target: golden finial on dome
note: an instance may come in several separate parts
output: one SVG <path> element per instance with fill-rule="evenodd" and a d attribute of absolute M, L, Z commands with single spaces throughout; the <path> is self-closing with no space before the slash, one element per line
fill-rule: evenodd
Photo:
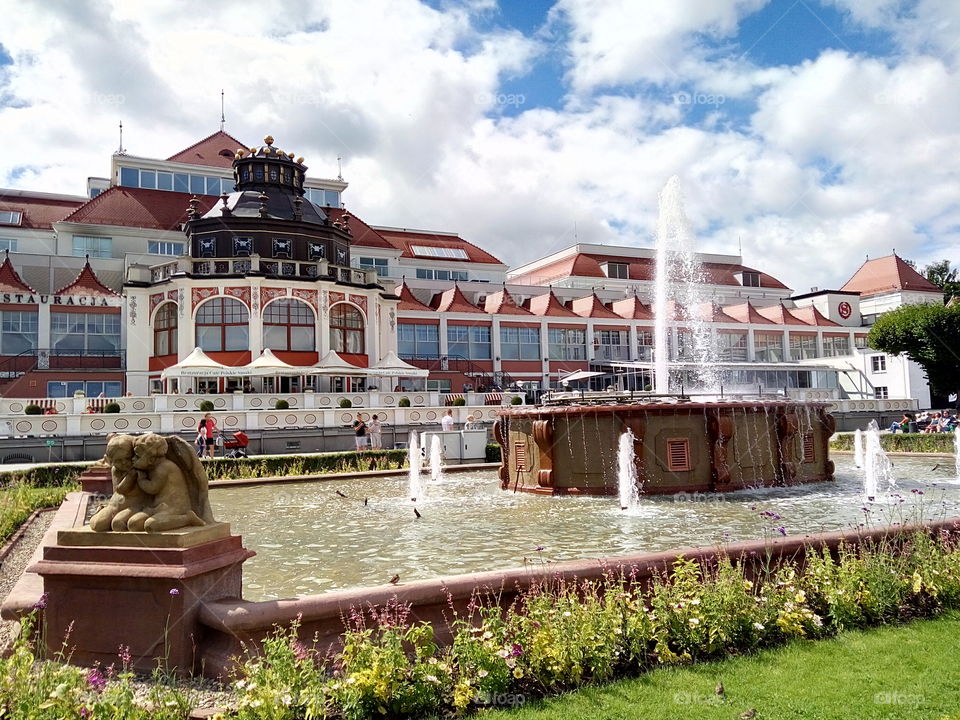
<path fill-rule="evenodd" d="M 294 160 L 295 154 L 296 153 L 291 152 L 286 155 L 292 160 L 293 158 Z"/>
<path fill-rule="evenodd" d="M 257 151 L 257 148 L 253 147 L 252 146 L 249 150 L 250 154 L 252 155 L 256 155 Z"/>
<path fill-rule="evenodd" d="M 237 156 L 242 158 L 246 153 L 247 151 L 243 148 L 238 148 L 236 152 Z"/>
<path fill-rule="evenodd" d="M 268 145 L 272 145 L 274 141 L 274 138 L 270 135 L 268 135 L 264 137 L 264 142 Z"/>
<path fill-rule="evenodd" d="M 304 158 L 301 156 L 302 157 L 298 157 L 296 161 L 298 164 L 302 164 L 304 162 Z"/>

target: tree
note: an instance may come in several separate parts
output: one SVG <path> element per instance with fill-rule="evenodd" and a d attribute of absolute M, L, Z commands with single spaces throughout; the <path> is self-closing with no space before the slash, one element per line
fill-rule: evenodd
<path fill-rule="evenodd" d="M 906 355 L 922 367 L 935 393 L 946 395 L 957 393 L 960 388 L 960 304 L 954 303 L 949 305 L 929 304 L 906 305 L 880 316 L 870 330 L 868 341 L 870 347 L 895 355 Z"/>
<path fill-rule="evenodd" d="M 945 302 L 955 296 L 960 296 L 960 283 L 957 279 L 958 272 L 956 268 L 951 269 L 949 260 L 945 259 L 940 261 L 931 263 L 927 265 L 919 272 L 931 282 L 941 288 L 944 292 L 944 296 Z"/>

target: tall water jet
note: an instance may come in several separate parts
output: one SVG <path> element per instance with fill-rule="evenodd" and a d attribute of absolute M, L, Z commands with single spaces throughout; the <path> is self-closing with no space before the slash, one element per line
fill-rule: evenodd
<path fill-rule="evenodd" d="M 854 436 L 854 462 L 857 468 L 862 468 L 864 465 L 864 459 L 863 436 L 862 431 L 858 428 L 856 428 Z"/>
<path fill-rule="evenodd" d="M 870 420 L 866 434 L 864 457 L 864 495 L 869 499 L 875 498 L 881 489 L 891 490 L 895 488 L 895 478 L 893 472 L 893 466 L 881 445 L 879 426 L 875 420 Z"/>
<path fill-rule="evenodd" d="M 409 437 L 407 458 L 408 462 L 408 494 L 412 501 L 422 499 L 423 491 L 421 479 L 421 455 L 419 445 L 418 435 L 416 431 L 411 431 Z"/>
<path fill-rule="evenodd" d="M 669 376 L 670 350 L 668 322 L 672 319 L 681 320 L 690 336 L 681 349 L 678 337 L 677 357 L 696 364 L 695 382 L 703 389 L 713 390 L 719 386 L 716 367 L 717 357 L 709 322 L 713 314 L 709 296 L 704 293 L 704 278 L 701 265 L 694 249 L 694 236 L 688 219 L 685 215 L 679 177 L 672 176 L 659 195 L 659 210 L 656 238 L 656 268 L 654 302 L 655 327 L 654 332 L 654 388 L 657 393 L 664 394 L 669 392 Z M 708 317 L 701 316 L 705 306 Z"/>
<path fill-rule="evenodd" d="M 430 463 L 431 477 L 434 482 L 438 481 L 442 479 L 443 458 L 443 444 L 439 435 L 433 435 L 430 451 Z"/>
<path fill-rule="evenodd" d="M 621 510 L 635 510 L 639 508 L 640 500 L 640 490 L 635 461 L 635 437 L 632 430 L 628 429 L 620 435 L 618 449 L 618 481 L 619 497 Z"/>

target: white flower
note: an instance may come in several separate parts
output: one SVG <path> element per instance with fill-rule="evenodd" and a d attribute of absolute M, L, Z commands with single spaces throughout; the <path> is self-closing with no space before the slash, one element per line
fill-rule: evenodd
<path fill-rule="evenodd" d="M 695 627 L 695 626 L 699 625 L 700 621 L 699 618 L 693 617 L 688 620 L 691 627 Z"/>
<path fill-rule="evenodd" d="M 477 672 L 478 678 L 482 678 L 481 679 L 485 677 L 489 674 L 487 670 L 482 669 Z"/>
<path fill-rule="evenodd" d="M 765 629 L 764 625 L 758 622 L 754 622 L 753 626 L 756 630 L 761 631 Z"/>
<path fill-rule="evenodd" d="M 569 611 L 565 611 L 563 614 L 564 617 L 569 617 L 571 616 L 571 612 Z"/>
<path fill-rule="evenodd" d="M 699 598 L 695 598 L 690 601 L 690 604 L 695 606 L 700 604 L 700 600 Z"/>
<path fill-rule="evenodd" d="M 482 635 L 482 639 L 489 639 L 493 638 L 493 633 L 490 631 L 485 631 Z"/>

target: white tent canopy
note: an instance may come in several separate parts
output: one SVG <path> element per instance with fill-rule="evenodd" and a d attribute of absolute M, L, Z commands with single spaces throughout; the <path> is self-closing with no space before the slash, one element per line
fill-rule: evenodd
<path fill-rule="evenodd" d="M 428 377 L 429 370 L 418 368 L 402 360 L 393 351 L 389 351 L 379 362 L 365 370 L 367 375 L 378 377 Z"/>
<path fill-rule="evenodd" d="M 219 377 L 241 368 L 230 368 L 217 362 L 205 354 L 198 346 L 188 356 L 178 363 L 163 370 L 161 377 L 165 379 L 172 377 Z"/>
<path fill-rule="evenodd" d="M 368 369 L 356 366 L 348 362 L 338 355 L 335 351 L 331 350 L 311 369 L 309 374 L 318 375 L 328 375 L 341 376 L 345 375 L 356 376 L 363 376 L 367 374 Z"/>
<path fill-rule="evenodd" d="M 313 373 L 313 368 L 293 366 L 278 358 L 268 347 L 260 356 L 242 368 L 237 368 L 247 374 L 257 376 L 292 376 L 309 375 Z"/>

